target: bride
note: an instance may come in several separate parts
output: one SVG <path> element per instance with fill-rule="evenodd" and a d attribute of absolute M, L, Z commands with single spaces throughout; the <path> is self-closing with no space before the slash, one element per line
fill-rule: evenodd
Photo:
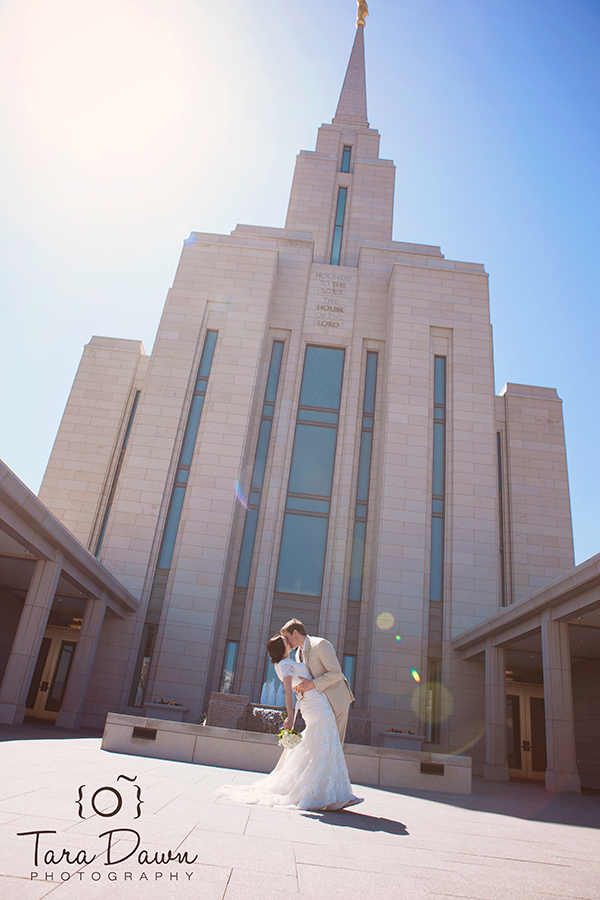
<path fill-rule="evenodd" d="M 301 742 L 297 747 L 284 751 L 275 769 L 263 779 L 246 786 L 226 785 L 217 790 L 217 795 L 228 799 L 271 806 L 294 806 L 308 810 L 337 810 L 363 802 L 352 791 L 334 714 L 326 695 L 316 690 L 309 690 L 298 701 L 306 726 Z M 294 716 L 292 688 L 302 684 L 301 678 L 312 678 L 307 665 L 289 658 L 292 648 L 285 635 L 277 634 L 268 641 L 267 650 L 285 690 L 287 717 L 283 724 L 285 730 L 293 727 Z"/>

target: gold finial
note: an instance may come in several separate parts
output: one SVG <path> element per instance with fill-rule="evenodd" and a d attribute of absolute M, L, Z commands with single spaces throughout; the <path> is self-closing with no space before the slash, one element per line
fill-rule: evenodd
<path fill-rule="evenodd" d="M 367 2 L 364 0 L 357 0 L 358 9 L 357 12 L 357 27 L 360 25 L 366 26 L 366 19 L 369 15 Z"/>

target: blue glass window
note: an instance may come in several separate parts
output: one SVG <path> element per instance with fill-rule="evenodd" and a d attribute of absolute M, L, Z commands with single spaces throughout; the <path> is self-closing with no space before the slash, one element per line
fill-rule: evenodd
<path fill-rule="evenodd" d="M 372 436 L 372 431 L 363 431 L 361 435 L 361 444 L 359 462 L 359 469 L 357 491 L 357 501 L 366 502 L 368 498 L 369 480 L 371 458 Z"/>
<path fill-rule="evenodd" d="M 329 512 L 329 499 L 331 495 L 338 427 L 329 427 L 324 424 L 309 424 L 305 419 L 316 418 L 315 410 L 339 410 L 345 350 L 307 346 L 300 396 L 300 407 L 313 407 L 313 410 L 299 409 L 296 428 L 288 488 L 287 511 L 284 521 L 276 585 L 276 591 L 316 596 L 321 594 Z M 330 412 L 334 417 L 337 424 L 337 413 Z M 315 514 L 302 516 L 302 512 Z"/>
<path fill-rule="evenodd" d="M 276 590 L 280 592 L 300 594 L 310 596 L 321 596 L 328 523 L 328 519 L 315 516 L 286 513 L 284 522 L 276 586 Z"/>
<path fill-rule="evenodd" d="M 350 169 L 351 150 L 352 150 L 351 146 L 344 146 L 343 150 L 341 170 L 342 173 L 349 173 Z"/>
<path fill-rule="evenodd" d="M 173 491 L 171 503 L 167 519 L 167 523 L 164 534 L 163 543 L 158 564 L 158 568 L 170 568 L 184 499 L 185 493 L 185 487 L 176 486 Z"/>
<path fill-rule="evenodd" d="M 204 402 L 204 395 L 195 395 L 192 402 L 181 455 L 180 464 L 187 466 L 191 465 L 192 458 L 198 431 L 199 424 Z"/>
<path fill-rule="evenodd" d="M 345 655 L 343 658 L 342 671 L 353 693 L 355 689 L 356 659 L 356 656 L 350 655 Z"/>
<path fill-rule="evenodd" d="M 225 656 L 222 675 L 222 679 L 220 691 L 223 693 L 232 693 L 234 684 L 235 670 L 239 646 L 239 643 L 234 641 L 228 641 L 226 645 Z"/>
<path fill-rule="evenodd" d="M 284 342 L 276 341 L 273 344 L 265 393 L 262 416 L 253 470 L 249 503 L 253 508 L 247 510 L 236 579 L 236 587 L 248 588 L 251 565 L 255 542 L 258 518 L 258 509 L 260 504 L 269 447 L 276 398 L 280 374 Z"/>
<path fill-rule="evenodd" d="M 214 331 L 209 331 L 206 336 L 205 343 L 202 355 L 200 367 L 198 375 L 199 378 L 208 378 L 210 371 L 214 354 L 218 332 Z"/>
<path fill-rule="evenodd" d="M 347 188 L 340 187 L 338 192 L 332 249 L 331 258 L 331 265 L 340 265 L 341 245 L 342 241 L 346 202 L 347 196 Z"/>
<path fill-rule="evenodd" d="M 348 598 L 353 601 L 360 601 L 364 560 L 364 547 L 366 528 L 366 522 L 362 521 L 355 521 L 354 530 Z"/>
<path fill-rule="evenodd" d="M 262 489 L 267 458 L 272 424 L 272 420 L 268 419 L 264 419 L 261 423 L 259 434 L 251 487 L 258 490 Z"/>
<path fill-rule="evenodd" d="M 339 410 L 344 362 L 344 350 L 311 346 L 307 346 L 300 398 L 300 406 L 334 410 Z"/>
<path fill-rule="evenodd" d="M 236 582 L 236 586 L 245 588 L 248 586 L 250 570 L 255 540 L 258 517 L 258 509 L 248 509 L 245 522 Z"/>
<path fill-rule="evenodd" d="M 443 495 L 444 487 L 444 424 L 435 422 L 434 427 L 433 456 L 433 495 Z"/>
<path fill-rule="evenodd" d="M 330 496 L 333 474 L 337 434 L 337 429 L 322 426 L 302 424 L 297 423 L 289 485 L 289 492 L 322 496 Z"/>
<path fill-rule="evenodd" d="M 99 534 L 94 552 L 94 556 L 98 557 L 102 546 L 108 523 L 124 458 L 130 435 L 141 392 L 136 391 L 125 434 L 115 469 Z"/>
<path fill-rule="evenodd" d="M 367 355 L 367 362 L 365 382 L 365 389 L 363 411 L 364 414 L 374 415 L 375 401 L 375 394 L 378 354 L 370 351 Z"/>
<path fill-rule="evenodd" d="M 445 404 L 445 357 L 435 357 L 434 366 L 434 403 L 442 405 Z"/>
<path fill-rule="evenodd" d="M 362 424 L 357 483 L 354 527 L 352 545 L 348 591 L 348 618 L 346 626 L 344 666 L 348 665 L 347 678 L 352 688 L 355 680 L 356 650 L 356 633 L 360 620 L 360 607 L 364 570 L 365 545 L 367 525 L 368 501 L 372 450 L 378 353 L 374 352 L 367 352 L 362 415 Z"/>
<path fill-rule="evenodd" d="M 283 350 L 284 346 L 284 342 L 280 341 L 275 341 L 273 347 L 268 377 L 265 395 L 265 403 L 270 403 L 274 404 L 276 397 L 278 387 Z"/>

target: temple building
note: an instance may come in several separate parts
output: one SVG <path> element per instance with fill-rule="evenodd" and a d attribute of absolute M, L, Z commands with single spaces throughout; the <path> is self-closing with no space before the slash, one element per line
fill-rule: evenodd
<path fill-rule="evenodd" d="M 144 716 L 148 704 L 162 699 L 183 705 L 185 722 L 198 723 L 213 691 L 246 695 L 258 703 L 271 679 L 264 642 L 292 616 L 333 643 L 356 697 L 355 708 L 368 712 L 374 746 L 383 730 L 407 728 L 425 735 L 424 749 L 473 756 L 474 771 L 492 778 L 536 778 L 561 791 L 600 786 L 600 727 L 589 714 L 600 694 L 600 556 L 575 568 L 561 399 L 553 388 L 508 383 L 496 396 L 487 276 L 482 264 L 445 259 L 439 247 L 392 240 L 395 166 L 379 156 L 379 133 L 367 121 L 363 18 L 358 27 L 335 115 L 318 129 L 316 149 L 298 153 L 284 228 L 239 225 L 228 235 L 193 232 L 185 242 L 151 355 L 135 340 L 94 336 L 85 347 L 38 498 L 28 500 L 56 536 L 59 525 L 81 545 L 80 558 L 94 578 L 64 573 L 65 548 L 52 564 L 32 545 L 2 494 L 3 530 L 2 559 L 48 569 L 45 587 L 34 576 L 0 592 L 5 611 L 0 662 L 0 721 L 45 715 L 63 726 L 102 725 L 109 711 Z M 19 497 L 17 480 L 8 472 L 0 486 Z M 52 710 L 43 711 L 58 677 L 59 685 Z"/>

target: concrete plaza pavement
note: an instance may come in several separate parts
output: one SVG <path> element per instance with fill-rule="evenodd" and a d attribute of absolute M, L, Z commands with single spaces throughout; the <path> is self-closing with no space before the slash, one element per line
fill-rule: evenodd
<path fill-rule="evenodd" d="M 378 898 L 405 900 L 600 900 L 600 799 L 597 795 L 551 794 L 540 784 L 496 784 L 475 778 L 472 796 L 358 786 L 355 791 L 366 800 L 361 806 L 337 814 L 247 806 L 215 798 L 215 789 L 223 783 L 247 783 L 261 776 L 248 772 L 109 753 L 100 749 L 100 736 L 84 731 L 74 732 L 26 723 L 21 727 L 0 726 L 0 898 L 4 900 L 144 898 L 159 900 L 282 900 L 293 897 L 323 900 Z M 33 860 L 38 840 L 38 866 Z"/>

